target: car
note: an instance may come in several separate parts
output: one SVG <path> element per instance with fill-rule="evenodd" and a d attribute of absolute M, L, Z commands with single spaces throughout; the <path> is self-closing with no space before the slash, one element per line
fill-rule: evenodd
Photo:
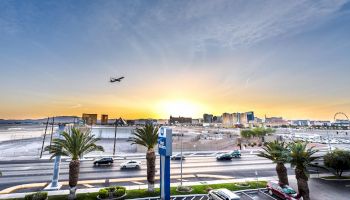
<path fill-rule="evenodd" d="M 232 160 L 232 158 L 233 158 L 231 154 L 227 153 L 223 153 L 225 154 L 218 154 L 216 157 L 217 160 Z"/>
<path fill-rule="evenodd" d="M 182 156 L 182 160 L 185 160 L 185 156 L 183 155 L 181 156 L 181 154 L 177 154 L 173 156 L 171 156 L 171 160 L 181 160 L 181 158 Z"/>
<path fill-rule="evenodd" d="M 232 155 L 232 157 L 239 158 L 241 157 L 241 153 L 240 150 L 234 150 L 228 153 Z"/>
<path fill-rule="evenodd" d="M 216 157 L 217 160 L 232 160 L 232 158 L 240 158 L 241 156 L 241 152 L 238 150 L 234 150 L 232 151 L 231 151 L 227 153 L 222 154 L 218 154 Z"/>
<path fill-rule="evenodd" d="M 131 169 L 129 168 L 136 169 L 140 169 L 141 165 L 141 161 L 130 160 L 130 161 L 125 162 L 121 164 L 120 163 L 120 168 L 123 169 Z"/>
<path fill-rule="evenodd" d="M 225 188 L 223 189 L 217 189 L 209 191 L 208 195 L 209 199 L 214 200 L 240 200 L 240 196 L 239 196 L 231 191 Z"/>
<path fill-rule="evenodd" d="M 109 165 L 113 164 L 114 161 L 113 158 L 109 157 L 103 157 L 105 158 L 98 159 L 93 162 L 94 165 Z"/>
<path fill-rule="evenodd" d="M 274 195 L 282 199 L 287 200 L 299 200 L 300 198 L 296 191 L 288 185 L 282 185 L 277 181 L 269 181 L 267 184 L 267 189 L 270 195 Z"/>

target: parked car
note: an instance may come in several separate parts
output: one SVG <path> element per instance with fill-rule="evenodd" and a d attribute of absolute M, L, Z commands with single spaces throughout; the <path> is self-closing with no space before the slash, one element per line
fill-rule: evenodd
<path fill-rule="evenodd" d="M 94 165 L 109 165 L 113 164 L 114 161 L 113 158 L 109 157 L 105 157 L 105 158 L 98 159 L 93 162 Z"/>
<path fill-rule="evenodd" d="M 282 185 L 277 181 L 269 181 L 267 184 L 267 188 L 270 195 L 274 195 L 285 200 L 299 200 L 300 198 L 296 191 L 291 188 L 290 186 L 286 185 Z"/>
<path fill-rule="evenodd" d="M 237 158 L 241 157 L 241 152 L 238 150 L 235 150 L 231 151 L 227 153 L 217 155 L 216 158 L 218 160 L 232 160 L 232 158 Z"/>
<path fill-rule="evenodd" d="M 171 155 L 171 160 L 181 160 L 181 154 L 177 154 L 172 156 Z M 183 154 L 182 156 L 182 160 L 185 160 L 185 156 Z"/>
<path fill-rule="evenodd" d="M 120 165 L 120 168 L 123 169 L 129 169 L 127 168 L 131 169 L 130 168 L 136 169 L 140 169 L 141 165 L 141 161 L 130 160 L 130 161 L 125 162 Z"/>
<path fill-rule="evenodd" d="M 223 188 L 225 189 L 218 189 L 209 191 L 208 195 L 209 199 L 214 200 L 240 200 L 240 197 L 236 194 L 227 189 Z"/>

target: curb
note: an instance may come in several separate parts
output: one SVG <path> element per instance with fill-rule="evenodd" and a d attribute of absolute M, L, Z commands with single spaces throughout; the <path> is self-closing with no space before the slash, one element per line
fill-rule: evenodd
<path fill-rule="evenodd" d="M 191 182 L 184 182 L 183 185 L 186 186 L 205 185 L 212 184 L 233 183 L 251 181 L 257 181 L 257 179 L 255 178 L 248 178 L 246 179 L 237 179 L 219 180 L 211 181 Z M 24 198 L 24 197 L 27 193 L 12 193 L 8 194 L 0 194 L 0 199 L 5 199 Z M 50 196 L 63 195 L 67 195 L 69 194 L 69 190 L 60 190 L 56 191 L 48 191 L 48 195 Z M 88 193 L 97 192 L 102 188 L 91 188 L 87 189 L 78 189 L 76 193 L 79 194 L 84 193 Z M 126 186 L 127 190 L 139 189 L 145 189 L 149 186 L 146 184 L 143 185 L 130 185 L 124 186 L 125 188 Z M 266 181 L 273 180 L 276 178 L 274 177 L 259 177 L 259 181 Z M 180 183 L 181 182 L 177 182 L 175 183 L 171 183 L 171 187 L 175 187 L 179 185 Z M 155 188 L 159 188 L 159 184 L 155 184 Z"/>

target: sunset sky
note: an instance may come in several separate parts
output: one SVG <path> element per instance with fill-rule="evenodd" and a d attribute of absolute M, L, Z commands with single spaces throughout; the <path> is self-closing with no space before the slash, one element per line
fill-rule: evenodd
<path fill-rule="evenodd" d="M 112 117 L 135 118 L 168 118 L 171 114 L 177 116 L 201 117 L 205 112 L 220 115 L 224 112 L 234 112 L 255 111 L 257 116 L 282 116 L 289 119 L 332 119 L 335 112 L 341 111 L 350 114 L 350 2 L 345 0 L 289 1 L 201 0 L 157 1 L 153 0 L 139 1 L 134 0 L 116 1 L 62 1 L 12 1 L 2 0 L 0 4 L 0 118 L 10 119 L 38 118 L 56 115 L 79 115 L 89 113 L 108 114 Z M 109 79 L 113 76 L 126 76 L 121 83 L 110 84 Z"/>

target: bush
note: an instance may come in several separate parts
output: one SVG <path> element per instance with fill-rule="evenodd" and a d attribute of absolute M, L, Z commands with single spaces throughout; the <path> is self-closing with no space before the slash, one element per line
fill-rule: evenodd
<path fill-rule="evenodd" d="M 338 150 L 338 149 L 334 151 L 326 154 L 324 157 L 324 162 L 325 166 L 330 168 L 334 170 L 336 175 L 340 178 L 343 172 L 343 171 L 348 170 L 350 169 L 350 151 Z"/>
<path fill-rule="evenodd" d="M 108 190 L 108 192 L 112 192 L 111 193 L 115 192 L 116 188 L 117 187 L 110 186 L 112 187 L 104 188 Z"/>
<path fill-rule="evenodd" d="M 25 198 L 23 199 L 28 200 L 46 200 L 48 196 L 48 193 L 46 192 L 38 192 L 36 193 L 25 195 Z"/>
<path fill-rule="evenodd" d="M 126 188 L 124 187 L 119 186 L 115 186 L 115 192 L 113 194 L 114 197 L 119 197 L 123 196 L 126 192 Z"/>
<path fill-rule="evenodd" d="M 109 197 L 109 193 L 107 189 L 100 189 L 98 193 L 98 196 L 101 198 L 108 198 Z"/>
<path fill-rule="evenodd" d="M 177 191 L 182 192 L 190 192 L 192 190 L 191 187 L 187 186 L 183 186 L 179 185 L 177 188 Z"/>

